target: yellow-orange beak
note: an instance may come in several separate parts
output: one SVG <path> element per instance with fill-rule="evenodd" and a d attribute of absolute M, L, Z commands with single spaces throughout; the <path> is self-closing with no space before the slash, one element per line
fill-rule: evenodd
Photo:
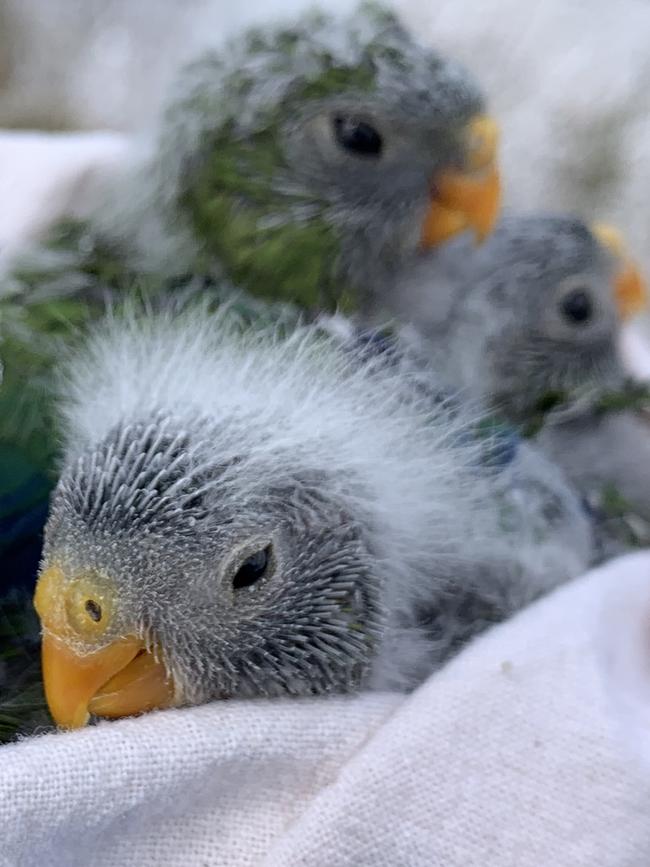
<path fill-rule="evenodd" d="M 478 241 L 484 240 L 492 231 L 500 210 L 501 200 L 501 184 L 497 161 L 499 131 L 496 122 L 490 117 L 482 115 L 473 119 L 467 126 L 466 167 L 461 170 L 447 170 L 433 179 L 430 203 L 421 229 L 421 247 L 426 250 L 438 245 L 462 231 L 473 230 Z"/>
<path fill-rule="evenodd" d="M 157 708 L 171 707 L 174 703 L 174 685 L 158 654 L 146 649 L 143 640 L 133 635 L 120 637 L 95 650 L 87 650 L 91 628 L 97 633 L 97 622 L 90 617 L 87 631 L 75 612 L 77 588 L 71 589 L 58 566 L 45 571 L 39 578 L 34 603 L 42 624 L 42 663 L 45 692 L 50 712 L 57 725 L 67 728 L 78 728 L 88 723 L 91 714 L 114 718 L 136 714 Z M 87 581 L 82 596 L 88 596 Z"/>
<path fill-rule="evenodd" d="M 624 240 L 620 232 L 609 224 L 596 224 L 591 229 L 597 238 L 621 263 L 614 282 L 614 290 L 616 303 L 619 315 L 623 321 L 641 312 L 648 305 L 648 290 L 647 285 L 638 267 L 630 257 Z"/>

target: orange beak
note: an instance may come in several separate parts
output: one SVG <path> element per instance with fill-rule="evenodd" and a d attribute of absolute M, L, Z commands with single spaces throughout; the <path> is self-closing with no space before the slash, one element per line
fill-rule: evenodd
<path fill-rule="evenodd" d="M 122 636 L 101 647 L 87 649 L 92 635 L 84 634 L 84 624 L 69 613 L 76 599 L 64 574 L 57 566 L 45 571 L 39 578 L 34 601 L 43 628 L 42 663 L 45 694 L 51 714 L 57 725 L 66 728 L 78 728 L 87 724 L 91 714 L 113 718 L 137 714 L 157 708 L 171 707 L 174 703 L 174 684 L 158 654 L 146 649 L 144 641 L 135 635 Z M 96 622 L 92 620 L 87 631 L 98 632 Z"/>
<path fill-rule="evenodd" d="M 431 200 L 421 229 L 421 247 L 426 250 L 438 245 L 462 231 L 473 230 L 478 241 L 484 240 L 492 231 L 500 210 L 501 200 L 501 184 L 497 161 L 499 131 L 496 122 L 488 116 L 477 116 L 467 126 L 466 167 L 462 170 L 447 170 L 434 178 Z"/>
<path fill-rule="evenodd" d="M 605 224 L 596 224 L 591 228 L 597 239 L 622 263 L 615 277 L 614 290 L 616 303 L 620 318 L 624 320 L 632 317 L 641 312 L 648 305 L 648 292 L 647 285 L 640 271 L 629 255 L 622 235 L 612 226 Z"/>

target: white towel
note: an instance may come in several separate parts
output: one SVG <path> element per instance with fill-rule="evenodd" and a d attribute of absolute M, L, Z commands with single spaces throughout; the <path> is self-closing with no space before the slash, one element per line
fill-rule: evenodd
<path fill-rule="evenodd" d="M 0 272 L 14 261 L 14 256 L 31 243 L 40 240 L 54 222 L 64 216 L 83 216 L 94 201 L 93 191 L 96 181 L 123 164 L 131 144 L 127 136 L 110 132 L 58 134 L 0 131 Z"/>
<path fill-rule="evenodd" d="M 603 607 L 614 591 L 619 594 L 650 577 L 650 551 L 619 559 L 569 585 L 482 637 L 411 696 L 367 695 L 352 699 L 218 703 L 201 708 L 163 712 L 65 734 L 46 736 L 0 749 L 0 864 L 7 867 L 200 867 L 470 867 L 646 867 L 650 862 L 650 771 L 636 762 L 613 712 L 617 702 L 599 668 Z"/>

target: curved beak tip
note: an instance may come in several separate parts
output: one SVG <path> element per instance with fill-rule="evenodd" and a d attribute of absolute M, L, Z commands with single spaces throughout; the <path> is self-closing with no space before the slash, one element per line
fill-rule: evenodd
<path fill-rule="evenodd" d="M 163 663 L 153 653 L 145 651 L 142 641 L 134 637 L 122 638 L 99 650 L 86 654 L 79 654 L 62 640 L 45 632 L 43 636 L 42 651 L 43 676 L 47 702 L 52 716 L 59 727 L 70 729 L 82 727 L 88 723 L 91 714 L 113 718 L 133 715 L 157 708 L 170 707 L 174 700 L 174 688 Z"/>
<path fill-rule="evenodd" d="M 499 169 L 495 166 L 478 177 L 461 172 L 446 172 L 438 178 L 422 225 L 421 236 L 421 247 L 426 250 L 439 245 L 462 231 L 472 231 L 478 243 L 484 241 L 492 232 L 501 208 L 501 182 Z"/>
<path fill-rule="evenodd" d="M 72 626 L 65 602 L 68 586 L 63 571 L 55 566 L 42 571 L 37 586 L 34 601 L 42 626 L 42 672 L 46 698 L 52 717 L 59 727 L 71 729 L 82 727 L 89 722 L 91 714 L 113 718 L 134 715 L 158 708 L 171 707 L 175 702 L 175 685 L 166 668 L 160 648 L 150 651 L 136 634 L 123 635 L 101 646 L 95 646 L 103 634 L 81 642 L 78 629 Z"/>
<path fill-rule="evenodd" d="M 422 224 L 421 235 L 421 248 L 427 250 L 442 243 L 460 232 L 472 230 L 479 244 L 492 232 L 500 211 L 502 194 L 501 179 L 497 161 L 499 134 L 498 124 L 488 115 L 480 115 L 471 120 L 465 130 L 466 149 L 464 169 L 447 169 L 433 179 L 429 206 Z"/>

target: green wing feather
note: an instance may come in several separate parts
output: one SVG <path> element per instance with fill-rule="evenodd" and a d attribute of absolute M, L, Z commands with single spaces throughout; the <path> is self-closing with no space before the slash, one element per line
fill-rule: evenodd
<path fill-rule="evenodd" d="M 97 305 L 99 279 L 76 249 L 76 243 L 81 235 L 81 226 L 62 225 L 52 239 L 52 243 L 40 251 L 33 261 L 24 261 L 0 286 L 0 361 L 2 365 L 2 378 L 0 382 L 0 450 L 17 447 L 25 458 L 40 472 L 49 472 L 58 442 L 53 434 L 51 409 L 52 387 L 52 370 L 64 345 L 87 323 Z"/>
<path fill-rule="evenodd" d="M 21 594 L 16 594 L 0 601 L 0 744 L 14 740 L 18 737 L 48 730 L 53 724 L 48 712 L 42 685 L 40 661 L 39 626 L 36 615 L 29 598 Z"/>

